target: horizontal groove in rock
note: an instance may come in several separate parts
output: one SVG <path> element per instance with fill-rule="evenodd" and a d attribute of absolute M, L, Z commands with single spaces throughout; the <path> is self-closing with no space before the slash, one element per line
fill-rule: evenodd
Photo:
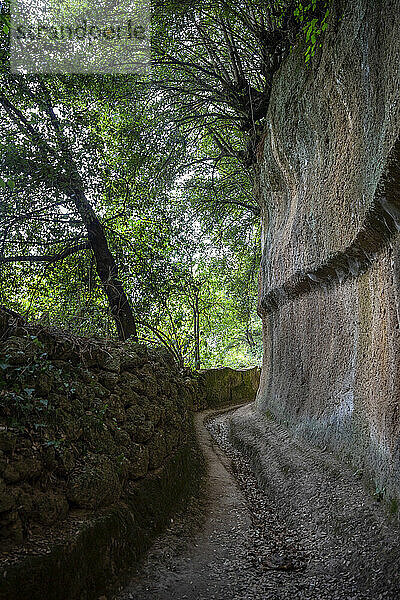
<path fill-rule="evenodd" d="M 270 313 L 275 311 L 288 302 L 312 291 L 317 288 L 324 289 L 365 273 L 372 264 L 380 251 L 389 245 L 391 241 L 400 230 L 400 137 L 395 144 L 389 160 L 387 169 L 382 178 L 377 190 L 374 201 L 365 219 L 364 224 L 351 245 L 345 250 L 334 255 L 324 264 L 313 270 L 296 273 L 281 286 L 271 290 L 263 299 L 259 308 L 260 315 Z"/>

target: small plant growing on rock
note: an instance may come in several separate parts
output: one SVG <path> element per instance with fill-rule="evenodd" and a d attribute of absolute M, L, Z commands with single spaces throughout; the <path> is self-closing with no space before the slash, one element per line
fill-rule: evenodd
<path fill-rule="evenodd" d="M 374 496 L 378 502 L 382 502 L 384 499 L 386 495 L 386 488 L 381 486 L 377 485 L 375 491 Z"/>

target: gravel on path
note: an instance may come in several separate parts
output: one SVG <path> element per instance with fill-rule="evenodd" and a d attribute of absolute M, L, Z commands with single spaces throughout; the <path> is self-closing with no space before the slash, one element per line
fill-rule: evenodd
<path fill-rule="evenodd" d="M 196 426 L 199 442 L 205 456 L 208 474 L 202 499 L 194 498 L 187 509 L 174 519 L 170 527 L 156 542 L 144 562 L 115 600 L 375 600 L 400 598 L 399 555 L 399 527 L 389 520 L 381 505 L 368 494 L 349 468 L 330 455 L 299 441 L 277 424 L 264 422 L 250 407 L 243 407 L 232 414 L 231 410 L 217 416 L 210 411 L 196 415 Z"/>

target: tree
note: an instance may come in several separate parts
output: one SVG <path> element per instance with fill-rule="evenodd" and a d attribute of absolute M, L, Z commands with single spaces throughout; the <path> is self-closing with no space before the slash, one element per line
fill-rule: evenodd
<path fill-rule="evenodd" d="M 189 0 L 177 4 L 174 0 L 155 4 L 155 22 L 153 44 L 155 62 L 159 67 L 154 85 L 170 94 L 179 109 L 181 121 L 207 133 L 213 141 L 219 157 L 228 157 L 239 160 L 242 165 L 249 167 L 256 162 L 256 152 L 270 100 L 272 79 L 300 33 L 311 24 L 314 32 L 320 21 L 326 18 L 327 2 L 314 0 L 304 5 L 297 0 L 276 1 L 266 2 L 262 0 L 240 0 L 234 4 L 227 0 L 206 0 L 200 3 Z"/>
<path fill-rule="evenodd" d="M 121 339 L 137 326 L 140 339 L 158 340 L 167 345 L 180 363 L 208 364 L 231 352 L 252 357 L 258 349 L 254 339 L 255 289 L 259 206 L 254 181 L 257 146 L 267 110 L 272 77 L 297 35 L 323 16 L 325 3 L 312 1 L 300 9 L 300 2 L 267 3 L 256 0 L 241 0 L 236 5 L 220 0 L 200 4 L 187 1 L 156 4 L 154 22 L 155 77 L 151 81 L 133 76 L 115 77 L 60 76 L 44 77 L 5 77 L 1 105 L 7 120 L 3 121 L 2 201 L 0 263 L 16 296 L 15 309 L 34 288 L 44 315 L 46 302 L 59 324 L 83 323 L 79 331 L 103 333 L 107 330 L 104 302 L 98 288 L 96 272 L 105 292 Z"/>
<path fill-rule="evenodd" d="M 75 252 L 90 248 L 95 258 L 97 273 L 103 285 L 116 326 L 119 339 L 125 340 L 131 337 L 137 341 L 136 323 L 130 304 L 118 275 L 118 267 L 109 247 L 102 223 L 96 214 L 88 198 L 83 179 L 81 175 L 69 140 L 71 123 L 61 119 L 59 115 L 62 111 L 56 109 L 51 90 L 42 77 L 28 78 L 9 76 L 0 94 L 0 105 L 10 133 L 16 136 L 19 141 L 19 155 L 16 163 L 9 154 L 6 166 L 11 173 L 23 169 L 51 191 L 55 191 L 73 205 L 80 217 L 87 236 L 87 241 L 67 246 L 57 253 L 41 255 L 1 257 L 0 262 L 18 261 L 39 262 L 56 262 Z M 29 156 L 31 154 L 39 165 L 38 170 Z M 28 145 L 28 152 L 22 152 L 22 144 Z"/>

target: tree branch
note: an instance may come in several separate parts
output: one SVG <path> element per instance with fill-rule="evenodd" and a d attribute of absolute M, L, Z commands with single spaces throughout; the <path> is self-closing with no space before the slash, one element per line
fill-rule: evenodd
<path fill-rule="evenodd" d="M 57 262 L 71 255 L 86 249 L 90 249 L 90 245 L 89 242 L 84 242 L 74 246 L 70 246 L 64 249 L 60 253 L 41 255 L 21 255 L 9 257 L 0 256 L 0 264 L 16 262 L 24 262 L 35 263 L 39 262 L 52 263 Z"/>

